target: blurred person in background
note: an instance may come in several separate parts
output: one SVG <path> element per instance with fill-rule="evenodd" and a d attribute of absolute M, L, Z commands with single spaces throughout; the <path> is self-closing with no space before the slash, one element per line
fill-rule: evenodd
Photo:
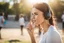
<path fill-rule="evenodd" d="M 34 24 L 38 26 L 39 24 L 41 29 L 42 29 L 39 41 L 39 43 L 62 43 L 62 40 L 60 35 L 55 26 L 54 15 L 48 4 L 44 3 L 39 3 L 35 4 L 32 11 L 32 15 L 34 19 L 35 23 L 34 21 Z M 31 38 L 32 43 L 36 43 L 36 41 L 34 35 L 34 31 L 33 22 L 32 24 L 31 20 L 28 25 L 27 30 Z"/>
<path fill-rule="evenodd" d="M 1 30 L 4 24 L 4 20 L 5 22 L 4 17 L 4 13 L 2 12 L 0 12 L 0 39 L 2 39 L 1 36 Z"/>
<path fill-rule="evenodd" d="M 21 35 L 23 35 L 23 28 L 25 25 L 24 17 L 23 14 L 20 14 L 19 18 L 19 22 L 21 29 Z"/>
<path fill-rule="evenodd" d="M 64 35 L 64 10 L 63 13 L 61 17 L 62 21 L 62 32 Z"/>

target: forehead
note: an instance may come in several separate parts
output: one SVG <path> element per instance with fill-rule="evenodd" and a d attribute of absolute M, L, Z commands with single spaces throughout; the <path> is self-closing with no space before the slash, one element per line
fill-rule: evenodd
<path fill-rule="evenodd" d="M 32 14 L 37 13 L 42 14 L 43 12 L 35 8 L 33 8 L 31 13 L 34 13 Z"/>
<path fill-rule="evenodd" d="M 37 9 L 36 8 L 32 8 L 32 13 L 37 12 Z"/>

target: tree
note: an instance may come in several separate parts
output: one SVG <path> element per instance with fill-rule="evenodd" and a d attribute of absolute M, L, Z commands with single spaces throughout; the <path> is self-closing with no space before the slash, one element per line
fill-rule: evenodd
<path fill-rule="evenodd" d="M 49 1 L 49 4 L 51 7 L 53 9 L 54 13 L 58 20 L 58 21 L 61 21 L 61 16 L 64 9 L 64 5 L 61 5 L 64 4 L 63 2 L 61 2 L 61 0 L 54 0 L 54 2 L 51 2 L 51 0 Z M 61 3 L 62 3 L 62 4 Z"/>
<path fill-rule="evenodd" d="M 14 4 L 13 5 L 13 9 L 15 16 L 16 14 L 15 20 L 17 21 L 19 18 L 20 11 L 19 6 L 18 0 L 13 0 Z"/>
<path fill-rule="evenodd" d="M 19 18 L 20 11 L 19 7 L 19 3 L 15 3 L 13 6 L 14 14 L 16 15 L 15 20 L 17 21 Z"/>
<path fill-rule="evenodd" d="M 4 12 L 5 16 L 5 19 L 9 19 L 8 18 L 7 16 L 8 16 L 9 4 L 9 3 L 0 2 L 0 12 Z"/>
<path fill-rule="evenodd" d="M 27 16 L 28 20 L 30 19 L 30 15 L 31 7 L 29 6 L 30 5 L 25 2 L 28 0 L 21 0 L 20 5 L 19 3 L 20 8 L 20 12 L 24 14 L 26 18 Z"/>

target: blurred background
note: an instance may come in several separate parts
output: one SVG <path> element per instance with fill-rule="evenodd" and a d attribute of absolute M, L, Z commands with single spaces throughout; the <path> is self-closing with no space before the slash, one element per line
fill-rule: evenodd
<path fill-rule="evenodd" d="M 61 17 L 62 13 L 64 10 L 64 0 L 0 0 L 0 12 L 4 12 L 5 15 L 5 19 L 8 20 L 8 15 L 14 15 L 16 17 L 13 19 L 17 21 L 18 19 L 19 14 L 23 13 L 25 17 L 25 20 L 29 20 L 30 16 L 30 12 L 33 5 L 38 2 L 45 2 L 49 4 L 53 10 L 58 22 L 61 22 Z"/>
<path fill-rule="evenodd" d="M 6 23 L 2 29 L 1 28 L 1 32 L 2 40 L 0 40 L 0 43 L 6 43 L 4 42 L 9 43 L 8 40 L 21 40 L 21 43 L 31 43 L 30 36 L 29 36 L 27 31 L 26 28 L 27 25 L 30 19 L 31 10 L 34 4 L 38 3 L 43 2 L 47 3 L 49 6 L 50 4 L 50 6 L 52 9 L 54 13 L 56 19 L 55 20 L 57 21 L 57 25 L 59 29 L 58 30 L 60 33 L 62 37 L 63 41 L 64 41 L 64 34 L 63 36 L 61 29 L 62 31 L 62 21 L 61 17 L 64 11 L 64 0 L 0 0 L 0 12 L 4 12 L 4 17 L 6 21 Z M 24 35 L 23 36 L 19 35 L 21 34 L 20 27 L 18 20 L 19 20 L 19 15 L 22 14 L 24 15 L 25 22 L 25 26 L 23 31 L 24 33 Z M 38 31 L 36 28 L 35 31 L 35 38 L 37 39 L 37 43 L 39 39 L 40 38 L 36 37 L 38 34 L 37 35 Z M 28 40 L 28 41 L 27 42 L 27 40 Z M 63 43 L 64 43 L 64 42 L 63 42 Z"/>

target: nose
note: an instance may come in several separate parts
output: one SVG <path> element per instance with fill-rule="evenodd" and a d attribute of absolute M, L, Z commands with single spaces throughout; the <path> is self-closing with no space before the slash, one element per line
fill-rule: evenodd
<path fill-rule="evenodd" d="M 34 14 L 32 17 L 32 22 L 34 23 L 36 20 L 36 18 Z"/>

